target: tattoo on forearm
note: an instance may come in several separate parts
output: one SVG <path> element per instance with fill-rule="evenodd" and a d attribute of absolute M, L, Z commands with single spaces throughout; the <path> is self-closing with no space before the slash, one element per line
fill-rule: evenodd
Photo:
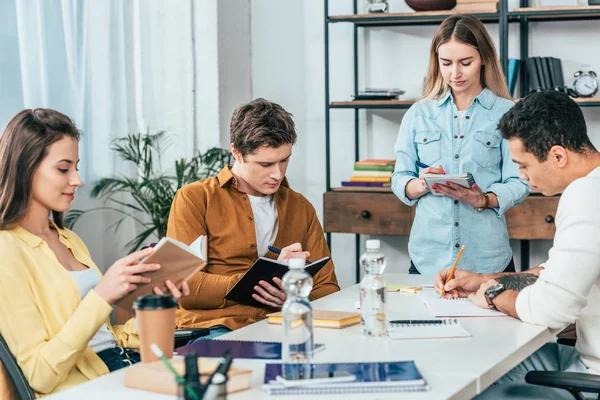
<path fill-rule="evenodd" d="M 507 290 L 512 290 L 519 291 L 532 284 L 535 283 L 538 278 L 539 277 L 533 274 L 525 273 L 527 274 L 511 274 L 500 277 L 496 279 L 499 283 L 502 283 Z"/>

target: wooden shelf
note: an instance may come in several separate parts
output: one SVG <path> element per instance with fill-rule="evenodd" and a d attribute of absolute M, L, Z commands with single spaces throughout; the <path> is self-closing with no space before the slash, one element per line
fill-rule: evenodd
<path fill-rule="evenodd" d="M 558 6 L 554 7 L 533 7 L 517 8 L 508 13 L 509 18 L 514 17 L 529 17 L 530 20 L 549 20 L 572 19 L 600 19 L 600 6 Z"/>
<path fill-rule="evenodd" d="M 341 15 L 328 17 L 328 22 L 333 23 L 344 22 L 348 22 L 363 26 L 382 26 L 405 25 L 420 25 L 437 24 L 441 22 L 446 18 L 451 15 L 460 13 L 453 10 L 442 10 L 440 11 L 412 12 L 402 13 L 383 13 L 363 14 Z M 476 13 L 474 15 L 484 22 L 498 22 L 498 13 Z"/>
<path fill-rule="evenodd" d="M 332 102 L 330 105 L 331 108 L 368 108 L 383 109 L 387 108 L 398 109 L 405 109 L 409 108 L 414 104 L 416 100 L 361 100 L 359 101 L 342 101 Z"/>
<path fill-rule="evenodd" d="M 414 104 L 416 100 L 362 100 L 360 101 L 342 101 L 332 102 L 329 107 L 333 108 L 354 109 L 354 108 L 367 109 L 407 109 Z M 600 98 L 574 98 L 573 100 L 583 107 L 600 107 Z M 517 102 L 519 99 L 515 99 Z"/>

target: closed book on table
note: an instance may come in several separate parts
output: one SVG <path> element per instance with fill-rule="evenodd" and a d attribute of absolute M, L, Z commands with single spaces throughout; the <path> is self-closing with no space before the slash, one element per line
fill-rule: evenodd
<path fill-rule="evenodd" d="M 174 396 L 178 395 L 178 388 L 173 374 L 167 368 L 162 361 L 157 361 L 150 363 L 139 363 L 125 369 L 125 373 L 124 386 L 131 388 L 170 395 Z M 250 383 L 252 370 L 238 368 L 233 365 L 228 372 L 228 378 L 226 388 L 227 393 L 233 393 L 245 390 L 250 388 Z M 209 377 L 219 364 L 217 360 L 199 359 L 198 362 L 201 383 L 205 383 Z M 172 358 L 171 363 L 176 371 L 180 374 L 184 374 L 185 367 L 183 358 Z"/>
<path fill-rule="evenodd" d="M 416 367 L 414 361 L 394 361 L 390 362 L 327 363 L 312 364 L 307 368 L 300 364 L 267 364 L 265 368 L 265 376 L 263 388 L 269 395 L 315 395 L 357 393 L 374 393 L 420 391 L 427 391 L 427 384 Z M 355 377 L 352 381 L 341 382 L 334 379 L 338 377 Z M 322 383 L 306 383 L 306 380 L 315 379 L 325 377 L 318 380 Z M 334 378 L 331 382 L 327 382 L 327 378 Z M 281 383 L 283 378 L 288 385 Z M 299 386 L 292 386 L 297 382 Z M 308 376 L 304 374 L 308 370 Z"/>
<path fill-rule="evenodd" d="M 237 340 L 228 340 L 219 338 L 214 340 L 199 340 L 176 349 L 176 353 L 181 355 L 187 352 L 193 352 L 202 357 L 222 357 L 225 351 L 228 351 L 233 359 L 252 359 L 275 360 L 281 360 L 282 356 L 282 342 L 276 342 L 253 341 Z M 313 351 L 317 352 L 324 349 L 324 344 L 315 343 Z"/>
<path fill-rule="evenodd" d="M 360 323 L 361 317 L 359 313 L 353 312 L 332 311 L 324 310 L 313 310 L 313 327 L 333 328 L 340 329 Z M 282 324 L 282 315 L 281 311 L 276 313 L 267 315 L 269 324 Z"/>

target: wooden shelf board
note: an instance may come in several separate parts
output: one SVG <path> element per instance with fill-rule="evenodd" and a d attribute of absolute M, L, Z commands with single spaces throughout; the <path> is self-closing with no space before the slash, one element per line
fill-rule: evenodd
<path fill-rule="evenodd" d="M 578 103 L 596 103 L 600 104 L 600 98 L 574 98 L 573 100 Z"/>
<path fill-rule="evenodd" d="M 373 107 L 375 108 L 380 107 L 403 108 L 407 108 L 414 104 L 416 100 L 360 100 L 358 101 L 341 101 L 331 102 L 331 107 L 346 108 L 352 108 Z"/>
<path fill-rule="evenodd" d="M 330 191 L 343 192 L 370 192 L 389 193 L 393 193 L 391 188 L 389 187 L 335 187 L 330 189 L 332 190 Z"/>
<path fill-rule="evenodd" d="M 592 18 L 596 19 L 600 18 L 600 6 L 557 6 L 553 7 L 531 7 L 517 8 L 508 13 L 509 17 L 527 16 L 532 20 L 546 20 L 551 21 L 555 19 L 559 20 L 564 18 L 573 19 L 579 19 Z"/>
<path fill-rule="evenodd" d="M 518 12 L 547 11 L 569 11 L 592 10 L 598 10 L 600 13 L 600 6 L 554 6 L 550 7 L 524 7 L 516 8 L 512 11 L 518 14 Z"/>
<path fill-rule="evenodd" d="M 349 22 L 363 25 L 392 24 L 414 24 L 432 22 L 440 22 L 450 15 L 462 13 L 455 10 L 440 10 L 438 11 L 406 12 L 407 13 L 381 13 L 361 14 L 339 15 L 329 16 L 328 20 L 333 23 L 340 22 Z M 491 13 L 483 12 L 481 13 L 473 13 L 479 18 L 486 21 L 498 21 L 498 13 Z"/>

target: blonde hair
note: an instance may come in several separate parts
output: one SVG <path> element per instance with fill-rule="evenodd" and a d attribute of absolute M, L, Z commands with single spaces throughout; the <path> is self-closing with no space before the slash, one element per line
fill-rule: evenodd
<path fill-rule="evenodd" d="M 479 51 L 482 61 L 480 76 L 481 85 L 490 90 L 499 97 L 511 99 L 502 69 L 493 43 L 486 29 L 480 20 L 472 15 L 464 14 L 457 14 L 449 17 L 444 20 L 437 30 L 432 41 L 430 55 L 429 70 L 423 86 L 423 98 L 428 99 L 438 99 L 444 96 L 450 87 L 445 83 L 439 67 L 438 52 L 439 46 L 453 39 L 462 42 L 475 48 Z"/>

